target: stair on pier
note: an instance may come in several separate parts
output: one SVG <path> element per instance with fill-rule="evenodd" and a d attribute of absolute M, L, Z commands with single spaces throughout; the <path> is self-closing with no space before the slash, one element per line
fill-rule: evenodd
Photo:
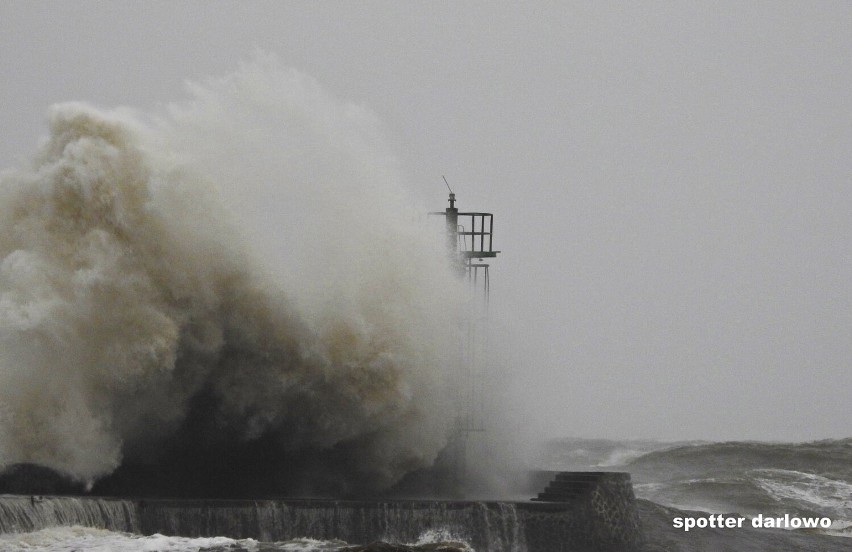
<path fill-rule="evenodd" d="M 538 493 L 537 497 L 532 499 L 533 501 L 544 502 L 571 502 L 589 496 L 600 481 L 606 472 L 558 472 L 545 488 L 543 492 Z"/>

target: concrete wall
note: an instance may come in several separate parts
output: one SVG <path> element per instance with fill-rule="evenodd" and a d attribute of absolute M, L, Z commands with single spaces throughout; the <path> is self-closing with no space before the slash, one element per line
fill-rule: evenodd
<path fill-rule="evenodd" d="M 465 540 L 480 552 L 624 552 L 637 550 L 641 543 L 641 528 L 629 474 L 589 472 L 579 473 L 538 473 L 542 481 L 551 481 L 535 500 L 526 502 L 406 500 L 385 499 L 348 501 L 308 499 L 251 500 L 151 499 L 124 499 L 77 496 L 58 497 L 0 496 L 0 532 L 30 531 L 54 525 L 80 524 L 136 533 L 187 536 L 225 536 L 270 542 L 305 537 L 320 539 L 340 539 L 353 544 L 364 544 L 375 541 L 414 543 L 426 530 L 444 530 L 453 538 Z"/>
<path fill-rule="evenodd" d="M 524 502 L 391 500 L 353 501 L 306 500 L 222 501 L 177 500 L 152 500 L 142 502 L 139 518 L 143 532 L 190 536 L 226 535 L 233 537 L 250 537 L 265 541 L 272 541 L 303 537 L 322 539 L 341 539 L 351 543 L 366 543 L 378 540 L 408 543 L 415 542 L 424 531 L 431 529 L 447 530 L 452 536 L 469 542 L 476 550 L 491 552 L 626 552 L 637 550 L 641 543 L 641 528 L 629 474 L 619 473 L 579 473 L 552 473 L 554 484 L 543 500 Z"/>

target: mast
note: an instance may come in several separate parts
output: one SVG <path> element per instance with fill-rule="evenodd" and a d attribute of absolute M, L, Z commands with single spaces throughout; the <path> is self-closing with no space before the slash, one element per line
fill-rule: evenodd
<path fill-rule="evenodd" d="M 456 487 L 464 496 L 468 470 L 467 450 L 469 441 L 476 435 L 486 432 L 485 416 L 486 388 L 489 349 L 488 342 L 488 307 L 490 295 L 490 264 L 483 261 L 495 258 L 500 251 L 493 250 L 494 217 L 492 213 L 482 212 L 460 212 L 456 206 L 456 196 L 447 183 L 449 191 L 449 206 L 442 212 L 434 212 L 429 215 L 445 216 L 448 256 L 462 278 L 466 279 L 470 294 L 467 312 L 462 329 L 462 359 L 460 369 L 461 384 L 457 398 L 458 408 L 455 432 L 450 452 Z"/>

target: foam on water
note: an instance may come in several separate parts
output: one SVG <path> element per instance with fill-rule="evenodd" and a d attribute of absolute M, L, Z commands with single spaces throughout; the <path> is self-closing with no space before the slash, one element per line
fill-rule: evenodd
<path fill-rule="evenodd" d="M 459 535 L 444 526 L 437 528 L 431 528 L 424 531 L 414 543 L 411 543 L 412 546 L 420 546 L 439 543 L 453 543 L 466 550 L 473 552 L 473 549 L 469 547 Z"/>
<path fill-rule="evenodd" d="M 852 518 L 852 484 L 827 478 L 814 474 L 790 470 L 768 469 L 754 470 L 758 484 L 768 493 L 782 503 L 793 503 L 823 511 L 827 510 L 832 512 L 836 515 Z"/>
<path fill-rule="evenodd" d="M 81 526 L 49 527 L 33 532 L 4 534 L 0 535 L 0 552 L 70 552 L 84 550 L 91 552 L 291 552 L 333 552 L 352 545 L 343 541 L 302 538 L 276 542 L 259 542 L 253 539 L 236 539 L 225 537 L 200 537 L 192 538 L 169 536 L 158 534 L 146 536 Z M 416 542 L 406 545 L 434 549 L 428 545 L 446 544 L 468 552 L 475 552 L 470 546 L 447 529 L 435 528 L 424 531 Z"/>
<path fill-rule="evenodd" d="M 211 551 L 258 551 L 258 542 L 251 539 L 236 540 L 224 537 L 198 538 L 173 537 L 156 534 L 149 536 L 143 536 L 88 527 L 71 526 L 69 527 L 52 527 L 28 533 L 17 533 L 0 535 L 0 551 L 5 552 L 21 551 L 44 552 L 68 552 L 82 550 L 97 552 L 188 552 Z M 290 548 L 295 551 L 318 550 L 320 548 Z"/>
<path fill-rule="evenodd" d="M 307 538 L 299 538 L 263 546 L 267 550 L 273 549 L 294 552 L 316 552 L 333 551 L 349 545 L 349 544 L 339 540 L 322 540 Z"/>
<path fill-rule="evenodd" d="M 791 470 L 764 469 L 755 471 L 757 482 L 769 495 L 785 506 L 822 513 L 832 518 L 832 528 L 820 532 L 837 536 L 852 537 L 852 488 L 852 484 L 808 473 Z"/>

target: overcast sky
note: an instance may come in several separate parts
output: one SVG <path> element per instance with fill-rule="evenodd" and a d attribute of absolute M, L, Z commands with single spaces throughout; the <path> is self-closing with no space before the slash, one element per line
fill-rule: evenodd
<path fill-rule="evenodd" d="M 231 72 L 257 48 L 312 76 L 336 96 L 372 109 L 383 123 L 406 177 L 436 210 L 446 206 L 445 174 L 456 191 L 460 208 L 495 212 L 495 246 L 503 252 L 492 275 L 495 309 L 512 315 L 516 339 L 505 362 L 524 377 L 518 395 L 532 398 L 528 418 L 551 435 L 685 439 L 809 439 L 850 436 L 852 416 L 852 2 L 529 2 L 16 2 L 0 0 L 0 168 L 10 168 L 32 153 L 45 130 L 45 109 L 54 102 L 80 99 L 104 107 L 126 105 L 148 110 L 184 97 L 184 82 Z"/>

